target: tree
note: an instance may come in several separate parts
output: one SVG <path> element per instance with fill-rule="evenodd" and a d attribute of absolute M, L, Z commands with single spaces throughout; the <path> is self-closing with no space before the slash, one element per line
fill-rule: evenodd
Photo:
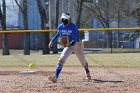
<path fill-rule="evenodd" d="M 127 8 L 126 2 L 129 0 L 87 0 L 84 2 L 87 2 L 83 5 L 85 6 L 93 13 L 100 23 L 102 27 L 107 28 L 111 27 L 110 26 L 110 23 L 115 20 L 118 22 L 118 27 L 121 27 L 122 21 L 123 17 L 125 17 L 125 15 L 124 11 L 127 10 L 128 6 Z M 111 47 L 112 43 L 111 41 L 110 41 L 112 37 L 110 36 L 112 35 L 111 31 L 105 31 L 106 36 L 107 36 L 106 40 L 107 44 L 107 47 Z M 119 47 L 120 35 L 119 30 L 117 33 L 117 47 Z M 125 9 L 124 7 L 125 5 Z"/>
<path fill-rule="evenodd" d="M 40 0 L 35 0 L 37 1 L 37 5 L 39 10 L 41 22 L 41 28 L 44 29 L 45 29 L 45 26 L 48 20 L 46 14 L 45 10 Z M 49 41 L 49 33 L 41 33 L 42 38 L 41 42 L 42 41 L 43 54 L 49 54 L 50 52 L 48 47 Z M 47 27 L 47 29 L 48 29 L 48 28 Z"/>
<path fill-rule="evenodd" d="M 118 23 L 117 25 L 119 26 L 117 26 L 118 28 L 122 27 L 122 20 L 126 18 L 126 16 L 125 11 L 129 9 L 128 7 L 129 7 L 126 2 L 128 2 L 128 0 L 118 0 L 111 2 L 114 3 L 114 8 L 112 8 L 116 11 L 113 13 L 117 16 L 114 16 L 115 20 L 116 18 Z M 115 47 L 119 48 L 120 46 L 120 32 L 118 29 L 117 34 L 117 46 Z M 127 7 L 124 7 L 125 6 Z"/>
<path fill-rule="evenodd" d="M 22 0 L 22 2 L 20 2 L 20 5 L 17 0 L 15 0 L 16 3 L 21 11 L 22 15 L 23 13 L 23 17 L 24 23 L 23 21 L 24 25 L 24 29 L 27 30 L 28 30 L 28 21 L 27 8 L 27 1 L 29 0 Z M 24 51 L 24 55 L 30 55 L 30 33 L 24 33 L 24 38 L 23 45 Z"/>
<path fill-rule="evenodd" d="M 88 0 L 84 2 L 87 3 L 83 5 L 86 6 L 91 12 L 92 10 L 92 12 L 99 21 L 102 26 L 102 27 L 107 28 L 111 27 L 110 26 L 109 23 L 110 25 L 111 14 L 110 16 L 111 12 L 110 14 L 111 9 L 110 11 L 110 5 L 111 5 L 109 1 L 107 0 L 100 0 L 100 2 L 98 2 L 95 0 Z M 107 31 L 105 32 L 107 36 L 106 38 L 107 46 L 107 47 L 111 47 L 111 31 Z"/>
<path fill-rule="evenodd" d="M 2 10 L 0 7 L 0 17 L 1 25 L 3 30 L 6 30 L 6 4 L 5 0 L 2 0 Z M 4 33 L 2 37 L 3 39 L 2 43 L 3 47 L 3 55 L 10 55 L 8 41 L 8 34 Z"/>
<path fill-rule="evenodd" d="M 82 11 L 83 4 L 84 0 L 77 0 L 77 16 L 78 14 L 76 23 L 78 27 L 79 28 L 80 28 L 80 24 Z M 80 32 L 80 38 L 82 39 L 84 36 L 84 32 Z"/>
<path fill-rule="evenodd" d="M 140 28 L 140 7 L 136 8 L 133 12 L 132 10 L 132 15 L 137 19 L 137 23 Z"/>
<path fill-rule="evenodd" d="M 140 28 L 140 5 L 139 7 L 132 11 L 133 18 L 134 16 L 137 20 L 137 24 Z M 139 36 L 140 32 L 140 31 L 136 31 L 136 32 Z"/>
<path fill-rule="evenodd" d="M 58 25 L 59 15 L 59 0 L 55 0 L 56 8 L 55 7 L 56 13 L 56 18 L 55 27 L 56 29 Z M 57 43 L 57 39 L 54 43 L 53 48 L 53 54 L 58 54 Z"/>

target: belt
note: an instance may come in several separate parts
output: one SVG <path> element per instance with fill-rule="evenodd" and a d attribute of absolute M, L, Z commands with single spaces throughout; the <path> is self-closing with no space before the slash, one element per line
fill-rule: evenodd
<path fill-rule="evenodd" d="M 80 42 L 82 40 L 79 39 L 75 42 Z"/>

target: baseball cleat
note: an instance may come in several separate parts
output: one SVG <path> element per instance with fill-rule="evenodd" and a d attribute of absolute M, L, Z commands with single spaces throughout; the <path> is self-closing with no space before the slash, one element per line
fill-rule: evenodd
<path fill-rule="evenodd" d="M 92 80 L 91 79 L 91 76 L 87 76 L 88 81 Z"/>
<path fill-rule="evenodd" d="M 84 79 L 84 80 L 89 81 L 91 80 L 91 76 L 86 76 Z"/>
<path fill-rule="evenodd" d="M 91 79 L 91 77 L 90 73 L 91 72 L 87 73 L 87 78 L 90 82 Z"/>
<path fill-rule="evenodd" d="M 48 80 L 53 82 L 54 83 L 58 82 L 57 81 L 57 77 L 55 76 L 48 76 Z"/>

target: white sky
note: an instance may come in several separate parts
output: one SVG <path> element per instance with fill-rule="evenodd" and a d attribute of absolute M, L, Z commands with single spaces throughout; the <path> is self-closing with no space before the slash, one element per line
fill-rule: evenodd
<path fill-rule="evenodd" d="M 17 8 L 16 4 L 14 0 L 5 0 L 6 2 L 6 8 L 7 6 L 6 10 L 7 8 L 6 12 L 7 18 L 6 16 L 6 21 L 8 25 L 18 25 L 18 6 Z M 0 6 L 2 4 L 2 0 L 0 0 Z"/>

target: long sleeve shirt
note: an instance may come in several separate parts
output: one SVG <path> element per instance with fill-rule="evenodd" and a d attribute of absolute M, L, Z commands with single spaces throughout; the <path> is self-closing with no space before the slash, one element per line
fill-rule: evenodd
<path fill-rule="evenodd" d="M 69 38 L 70 43 L 73 39 L 75 42 L 79 40 L 79 35 L 78 28 L 74 23 L 70 23 L 66 26 L 62 23 L 58 26 L 57 30 L 58 30 L 54 37 L 52 38 L 51 42 L 53 42 L 59 37 L 68 36 Z"/>

